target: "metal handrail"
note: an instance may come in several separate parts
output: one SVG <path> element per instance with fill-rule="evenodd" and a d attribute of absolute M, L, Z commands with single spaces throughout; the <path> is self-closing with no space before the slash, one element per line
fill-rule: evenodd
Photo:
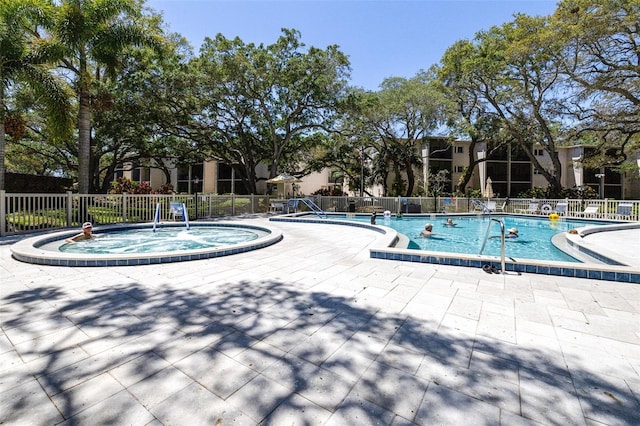
<path fill-rule="evenodd" d="M 287 207 L 292 206 L 297 212 L 297 206 L 298 202 L 302 202 L 304 204 L 316 215 L 321 218 L 326 218 L 327 214 L 317 205 L 313 201 L 308 198 L 295 198 L 288 200 Z"/>
<path fill-rule="evenodd" d="M 501 270 L 503 274 L 505 271 L 505 229 L 504 222 L 499 219 L 491 218 L 491 222 L 488 225 L 484 240 L 479 253 L 481 255 L 486 245 L 487 240 L 488 240 L 491 227 L 493 221 L 498 222 L 500 225 L 501 233 L 500 238 L 501 236 Z"/>

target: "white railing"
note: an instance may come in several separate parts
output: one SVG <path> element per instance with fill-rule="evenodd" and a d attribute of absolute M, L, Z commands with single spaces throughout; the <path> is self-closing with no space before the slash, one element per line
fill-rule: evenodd
<path fill-rule="evenodd" d="M 153 222 L 157 204 L 161 206 L 160 220 L 171 220 L 170 202 L 185 203 L 190 219 L 233 216 L 245 214 L 268 213 L 275 197 L 264 195 L 166 195 L 98 194 L 82 195 L 69 193 L 63 194 L 17 194 L 0 191 L 0 236 L 36 231 L 80 226 L 84 221 L 90 221 L 96 225 L 122 223 Z M 395 214 L 430 213 L 465 213 L 475 211 L 470 198 L 454 197 L 349 197 L 312 196 L 309 198 L 325 212 L 365 213 L 390 211 Z M 548 214 L 559 203 L 567 203 L 565 216 L 617 220 L 640 221 L 640 200 L 636 200 L 524 199 L 510 199 L 504 208 L 504 213 L 516 213 L 527 209 L 530 203 L 535 202 L 542 210 L 537 214 Z M 621 202 L 631 206 L 630 214 L 622 216 L 618 213 Z M 598 206 L 597 213 L 585 215 L 586 206 Z M 507 199 L 492 199 L 498 207 Z M 481 200 L 485 205 L 487 200 Z"/>
<path fill-rule="evenodd" d="M 170 209 L 170 202 L 185 203 L 190 218 L 233 216 L 268 212 L 270 196 L 261 195 L 248 196 L 238 195 L 170 195 L 96 194 L 82 195 L 69 193 L 63 194 L 17 194 L 0 191 L 0 236 L 19 233 L 81 226 L 84 221 L 90 221 L 96 225 L 105 224 L 153 222 L 157 204 L 161 205 L 160 220 L 171 220 Z"/>

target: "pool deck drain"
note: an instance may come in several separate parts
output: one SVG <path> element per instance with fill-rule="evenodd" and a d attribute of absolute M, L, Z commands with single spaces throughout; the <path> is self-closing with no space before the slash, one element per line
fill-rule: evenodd
<path fill-rule="evenodd" d="M 479 269 L 372 259 L 368 251 L 382 236 L 363 228 L 271 222 L 282 231 L 283 241 L 257 251 L 193 262 L 142 266 L 79 268 L 25 264 L 10 257 L 9 245 L 0 245 L 0 422 L 7 424 L 215 424 L 409 424 L 458 424 L 470 421 L 485 424 L 640 424 L 640 285 L 524 273 L 519 276 L 487 274 Z M 266 225 L 267 219 L 247 220 L 247 224 Z"/>

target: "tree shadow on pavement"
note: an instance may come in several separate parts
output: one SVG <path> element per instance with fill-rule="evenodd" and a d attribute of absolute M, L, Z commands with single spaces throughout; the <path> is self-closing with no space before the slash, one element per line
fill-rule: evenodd
<path fill-rule="evenodd" d="M 33 391 L 34 377 L 56 409 L 41 412 L 41 422 L 79 424 L 94 407 L 101 407 L 100 423 L 120 423 L 129 410 L 144 408 L 162 423 L 198 421 L 209 424 L 239 421 L 268 424 L 343 424 L 440 423 L 509 424 L 527 419 L 546 424 L 583 424 L 586 418 L 606 424 L 640 424 L 640 403 L 625 380 L 583 370 L 568 369 L 561 354 L 550 354 L 544 348 L 528 348 L 401 314 L 385 312 L 360 300 L 302 289 L 297 283 L 271 281 L 243 281 L 178 288 L 167 283 L 150 288 L 135 282 L 75 290 L 51 286 L 8 294 L 0 302 L 0 321 L 8 343 L 0 347 L 3 360 L 13 359 L 11 366 L 0 369 L 4 405 L 0 423 L 24 423 L 34 418 L 30 406 L 41 403 L 43 394 Z M 134 396 L 124 404 L 120 398 Z"/>

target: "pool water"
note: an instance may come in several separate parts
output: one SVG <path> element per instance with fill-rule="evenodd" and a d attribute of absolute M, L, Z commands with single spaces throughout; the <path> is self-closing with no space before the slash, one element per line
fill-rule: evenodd
<path fill-rule="evenodd" d="M 489 227 L 489 237 L 481 254 L 500 257 L 501 251 L 500 224 L 491 220 L 492 217 L 503 221 L 506 233 L 509 228 L 516 227 L 520 233 L 518 238 L 505 239 L 505 256 L 520 259 L 550 260 L 568 262 L 580 262 L 554 246 L 551 241 L 554 235 L 576 228 L 592 225 L 605 224 L 604 222 L 577 220 L 550 221 L 547 217 L 535 218 L 512 216 L 485 216 L 451 217 L 457 226 L 444 226 L 447 217 L 405 217 L 401 219 L 377 217 L 376 224 L 388 226 L 410 238 L 409 249 L 454 253 L 479 254 Z M 433 223 L 433 235 L 427 238 L 421 235 L 426 223 Z M 370 222 L 370 217 L 346 218 L 363 222 Z"/>
<path fill-rule="evenodd" d="M 183 227 L 170 227 L 164 228 L 160 227 L 154 232 L 151 228 L 111 231 L 101 235 L 98 230 L 94 239 L 72 243 L 49 243 L 57 246 L 57 250 L 67 253 L 112 254 L 141 253 L 168 252 L 212 248 L 252 241 L 267 234 L 258 230 L 230 227 L 192 227 L 188 230 Z M 46 249 L 51 248 L 46 245 L 40 248 Z"/>

